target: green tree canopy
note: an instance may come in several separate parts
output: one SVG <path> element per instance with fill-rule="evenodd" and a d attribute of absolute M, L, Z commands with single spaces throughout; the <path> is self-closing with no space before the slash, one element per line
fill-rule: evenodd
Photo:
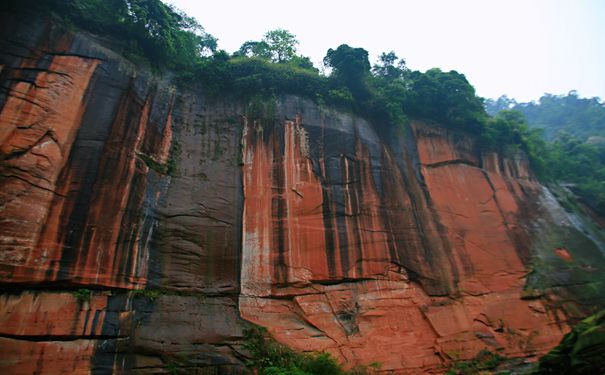
<path fill-rule="evenodd" d="M 281 63 L 289 62 L 299 58 L 296 54 L 298 42 L 295 36 L 285 29 L 278 28 L 265 33 L 261 41 L 246 41 L 235 54 L 237 56 L 257 57 L 271 60 L 272 62 Z M 301 57 L 299 59 L 305 59 Z M 310 62 L 307 57 L 307 61 Z"/>
<path fill-rule="evenodd" d="M 393 80 L 402 78 L 409 73 L 409 69 L 406 67 L 404 59 L 399 59 L 396 55 L 394 51 L 388 53 L 384 53 L 384 52 L 380 55 L 378 63 L 373 66 L 372 71 L 375 75 L 384 78 L 388 80 Z"/>
<path fill-rule="evenodd" d="M 503 96 L 495 100 L 486 100 L 486 110 L 493 115 L 503 109 L 515 109 L 520 111 L 527 117 L 530 127 L 543 128 L 546 138 L 550 140 L 556 139 L 559 132 L 564 131 L 585 140 L 593 136 L 601 137 L 605 136 L 605 105 L 597 98 L 580 98 L 576 91 L 571 91 L 566 95 L 558 95 L 546 94 L 540 98 L 538 102 L 518 103 L 513 99 Z"/>
<path fill-rule="evenodd" d="M 335 80 L 344 84 L 350 91 L 353 97 L 362 101 L 367 100 L 369 93 L 365 82 L 370 72 L 370 64 L 368 58 L 368 52 L 362 48 L 354 48 L 342 43 L 336 50 L 330 48 L 324 58 L 324 64 L 333 69 L 332 76 Z"/>
<path fill-rule="evenodd" d="M 410 88 L 406 104 L 406 108 L 409 113 L 419 117 L 433 119 L 443 123 L 450 124 L 454 127 L 476 133 L 481 133 L 487 117 L 483 105 L 483 100 L 475 94 L 474 88 L 469 84 L 464 75 L 454 71 L 444 72 L 437 68 L 429 69 L 425 74 L 415 71 L 410 74 Z"/>
<path fill-rule="evenodd" d="M 258 57 L 266 59 L 271 59 L 271 54 L 269 46 L 266 42 L 262 41 L 246 41 L 234 55 L 237 56 Z"/>
<path fill-rule="evenodd" d="M 47 0 L 43 1 L 29 0 L 7 0 L 1 4 L 0 8 L 26 12 L 40 13 L 53 16 L 88 31 L 112 37 L 124 45 L 124 52 L 129 56 L 144 56 L 153 66 L 186 69 L 193 67 L 203 56 L 212 54 L 216 49 L 217 40 L 205 31 L 194 18 L 188 16 L 178 9 L 159 0 Z"/>
<path fill-rule="evenodd" d="M 264 36 L 263 41 L 268 44 L 271 53 L 271 57 L 274 62 L 286 62 L 292 60 L 296 55 L 298 41 L 295 36 L 285 29 L 277 28 L 279 29 L 268 31 Z"/>
<path fill-rule="evenodd" d="M 342 44 L 335 50 L 330 48 L 327 53 L 324 59 L 324 63 L 325 65 L 334 69 L 333 74 L 336 76 L 341 78 L 345 81 L 359 81 L 369 73 L 370 69 L 370 64 L 368 58 L 368 52 L 362 48 L 355 48 L 351 47 L 346 44 Z"/>

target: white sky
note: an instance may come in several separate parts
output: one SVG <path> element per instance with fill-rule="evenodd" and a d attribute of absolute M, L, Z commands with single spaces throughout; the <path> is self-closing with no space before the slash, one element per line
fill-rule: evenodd
<path fill-rule="evenodd" d="M 247 0 L 164 0 L 175 5 L 197 19 L 207 32 L 218 38 L 219 47 L 233 53 L 247 40 L 260 40 L 266 31 L 284 27 L 299 39 L 299 53 L 310 57 L 317 68 L 329 48 L 335 48 L 344 43 L 369 50 L 372 65 L 381 52 L 395 51 L 398 56 L 405 59 L 409 68 L 424 71 L 433 67 L 464 73 L 481 97 L 492 98 L 505 94 L 520 101 L 537 100 L 543 93 L 564 94 L 575 88 L 582 97 L 598 96 L 605 101 L 605 0 L 595 0 L 385 0 L 362 1 L 352 0 Z"/>

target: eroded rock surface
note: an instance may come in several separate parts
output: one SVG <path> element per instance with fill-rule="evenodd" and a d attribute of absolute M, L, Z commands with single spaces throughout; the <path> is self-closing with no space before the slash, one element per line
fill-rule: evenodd
<path fill-rule="evenodd" d="M 437 369 L 447 358 L 472 358 L 483 347 L 510 356 L 540 355 L 557 343 L 568 329 L 566 316 L 538 299 L 523 298 L 532 247 L 524 215 L 543 192 L 528 170 L 526 159 L 504 159 L 497 154 L 477 154 L 473 138 L 412 121 L 409 133 L 392 142 L 376 126 L 350 116 L 285 101 L 283 117 L 292 119 L 272 124 L 247 121 L 244 126 L 244 194 L 241 311 L 244 318 L 269 328 L 278 340 L 300 350 L 324 350 L 349 363 L 381 362 L 383 370 L 422 372 Z"/>
<path fill-rule="evenodd" d="M 23 22 L 4 15 L 0 35 L 0 281 L 5 289 L 0 299 L 0 372 L 5 373 L 156 373 L 178 368 L 188 372 L 239 373 L 244 371 L 243 331 L 250 322 L 267 327 L 274 337 L 295 349 L 328 351 L 349 365 L 382 362 L 382 370 L 397 373 L 441 372 L 449 360 L 471 358 L 484 348 L 509 356 L 529 357 L 541 354 L 555 346 L 575 321 L 603 303 L 604 237 L 602 228 L 562 209 L 551 192 L 534 179 L 523 155 L 481 154 L 473 136 L 418 121 L 391 127 L 318 106 L 308 100 L 287 96 L 275 100 L 275 114 L 254 116 L 244 104 L 231 98 L 208 98 L 203 87 L 178 83 L 170 74 L 156 75 L 135 66 L 88 35 L 70 32 L 46 22 Z"/>
<path fill-rule="evenodd" d="M 0 303 L 0 372 L 5 373 L 158 373 L 174 367 L 197 371 L 210 368 L 225 373 L 241 373 L 244 363 L 239 355 L 244 325 L 237 308 L 241 228 L 241 174 L 238 162 L 241 129 L 232 103 L 208 103 L 202 92 L 178 90 L 170 76 L 158 77 L 138 68 L 83 34 L 72 34 L 47 22 L 20 22 L 3 16 L 0 83 L 3 89 L 0 98 L 0 281 L 7 290 Z M 141 292 L 152 287 L 154 293 Z"/>

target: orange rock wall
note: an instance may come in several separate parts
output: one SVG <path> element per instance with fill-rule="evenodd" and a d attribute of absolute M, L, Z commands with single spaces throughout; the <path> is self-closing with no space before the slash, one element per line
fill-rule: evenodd
<path fill-rule="evenodd" d="M 353 138 L 350 156 L 338 150 L 337 142 L 347 143 L 349 134 L 340 134 L 338 139 L 314 139 L 310 133 L 325 134 L 325 125 L 315 123 L 305 127 L 305 118 L 298 117 L 293 121 L 271 124 L 245 122 L 243 149 L 244 171 L 244 192 L 241 314 L 244 318 L 269 328 L 276 338 L 297 349 L 329 351 L 350 363 L 368 363 L 380 358 L 388 370 L 439 364 L 439 360 L 423 358 L 433 351 L 429 325 L 422 321 L 417 305 L 427 298 L 421 289 L 409 283 L 404 270 L 390 261 L 390 234 L 385 229 L 380 210 L 380 198 L 375 189 L 368 150 L 359 138 Z M 311 149 L 315 146 L 332 142 L 336 151 Z M 330 177 L 330 159 L 336 161 L 339 168 Z M 401 354 L 414 348 L 414 358 L 402 359 Z M 409 204 L 409 198 L 399 189 L 403 196 L 399 200 Z M 336 180 L 333 187 L 328 185 L 328 178 Z M 291 237 L 300 239 L 291 245 Z"/>
<path fill-rule="evenodd" d="M 235 110 L 230 103 L 208 105 L 200 92 L 177 89 L 171 77 L 153 76 L 82 34 L 73 34 L 46 21 L 36 22 L 2 14 L 0 26 L 0 163 L 0 286 L 0 373 L 158 373 L 170 366 L 201 369 L 210 366 L 224 373 L 241 374 L 244 363 L 237 355 L 244 328 L 233 299 L 238 290 L 239 267 L 241 175 L 237 159 L 242 130 L 231 125 Z"/>
<path fill-rule="evenodd" d="M 483 348 L 517 357 L 534 357 L 554 346 L 593 299 L 574 299 L 571 289 L 604 270 L 598 235 L 579 227 L 577 217 L 566 214 L 549 191 L 533 179 L 523 155 L 480 154 L 474 136 L 419 122 L 391 127 L 318 106 L 309 100 L 286 96 L 269 103 L 276 111 L 263 120 L 249 114 L 246 105 L 229 98 L 208 98 L 202 85 L 176 83 L 170 73 L 153 75 L 85 35 L 73 33 L 46 21 L 34 22 L 3 15 L 0 30 L 0 160 L 0 373 L 164 373 L 176 367 L 183 372 L 245 373 L 244 329 L 252 322 L 267 327 L 276 339 L 296 349 L 328 351 L 350 366 L 380 361 L 386 373 L 442 373 L 450 360 L 471 358 Z M 533 265 L 549 266 L 542 272 Z"/>
<path fill-rule="evenodd" d="M 396 163 L 391 151 L 369 124 L 342 116 L 330 122 L 311 117 L 308 123 L 304 116 L 282 123 L 267 124 L 246 122 L 244 136 L 244 186 L 242 289 L 240 312 L 245 319 L 266 327 L 279 340 L 297 349 L 329 351 L 349 365 L 380 362 L 384 371 L 420 373 L 439 370 L 449 359 L 471 358 L 484 348 L 512 356 L 538 355 L 550 349 L 568 329 L 564 318 L 548 311 L 541 300 L 522 300 L 527 270 L 518 248 L 519 205 L 529 196 L 539 194 L 540 188 L 521 161 L 498 160 L 498 155 L 475 155 L 473 140 L 417 122 L 412 123 L 410 134 L 417 150 L 419 175 L 402 172 L 400 167 L 414 169 L 413 154 Z M 437 238 L 432 243 L 423 241 L 423 227 L 434 232 Z M 331 139 L 321 136 L 334 130 L 341 133 Z M 428 263 L 423 267 L 416 267 L 406 259 Z M 428 260 L 442 254 L 438 262 Z"/>
<path fill-rule="evenodd" d="M 1 175 L 2 180 L 3 224 L 0 228 L 2 263 L 0 269 L 3 280 L 15 283 L 30 283 L 67 280 L 78 284 L 141 288 L 146 282 L 147 271 L 145 247 L 135 245 L 142 241 L 138 219 L 139 211 L 147 186 L 146 177 L 150 171 L 139 155 L 144 154 L 160 163 L 165 160 L 171 137 L 170 130 L 164 130 L 164 137 L 149 119 L 149 113 L 154 97 L 151 91 L 143 98 L 130 91 L 125 92 L 113 119 L 99 159 L 90 155 L 74 160 L 87 144 L 101 140 L 84 140 L 75 145 L 81 148 L 72 153 L 78 131 L 85 121 L 84 114 L 95 116 L 90 96 L 93 74 L 101 58 L 70 55 L 68 42 L 62 39 L 55 42 L 56 55 L 33 56 L 22 60 L 18 67 L 6 71 L 9 93 L 0 114 L 0 138 L 2 154 Z M 147 142 L 147 148 L 157 148 L 160 152 L 143 149 Z M 45 68 L 39 67 L 49 59 L 51 63 Z M 169 117 L 163 129 L 170 129 Z"/>

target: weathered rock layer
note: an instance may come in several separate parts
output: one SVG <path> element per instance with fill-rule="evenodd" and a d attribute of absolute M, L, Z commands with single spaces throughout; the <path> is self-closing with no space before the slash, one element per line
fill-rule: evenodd
<path fill-rule="evenodd" d="M 278 340 L 296 349 L 329 351 L 349 365 L 382 362 L 382 370 L 403 373 L 441 372 L 448 360 L 470 358 L 484 348 L 509 356 L 532 357 L 555 347 L 573 321 L 604 301 L 602 291 L 574 297 L 575 286 L 602 286 L 604 236 L 601 228 L 565 211 L 533 177 L 522 154 L 504 155 L 481 153 L 474 137 L 417 120 L 395 128 L 318 106 L 298 97 L 277 98 L 275 112 L 259 116 L 249 114 L 245 104 L 230 98 L 209 98 L 201 87 L 179 83 L 168 74 L 159 77 L 136 67 L 86 34 L 68 32 L 47 22 L 23 23 L 4 15 L 0 35 L 0 279 L 6 291 L 0 298 L 0 368 L 3 373 L 152 373 L 172 368 L 239 374 L 244 368 L 243 330 L 249 322 L 265 326 Z"/>

